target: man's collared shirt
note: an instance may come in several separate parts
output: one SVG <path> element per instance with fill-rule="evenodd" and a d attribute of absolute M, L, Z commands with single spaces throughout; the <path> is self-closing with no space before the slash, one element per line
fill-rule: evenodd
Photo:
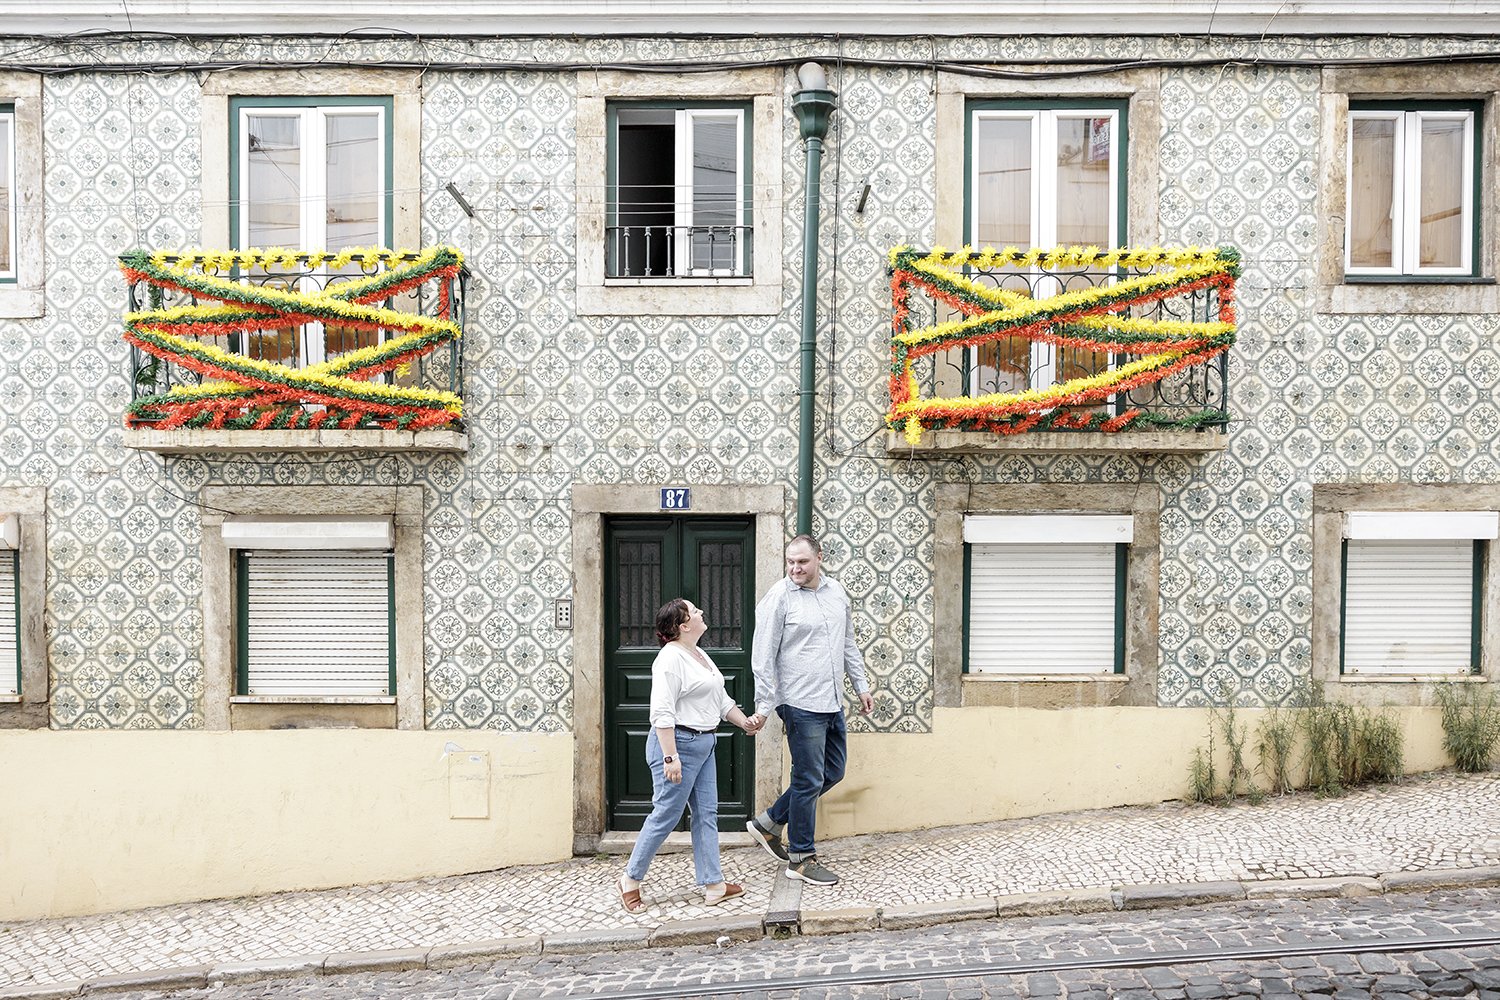
<path fill-rule="evenodd" d="M 869 689 L 860 652 L 853 639 L 851 603 L 844 588 L 826 575 L 821 575 L 816 589 L 802 588 L 787 577 L 773 586 L 756 606 L 756 626 L 751 657 L 756 689 L 756 711 L 766 717 L 780 703 L 808 711 L 829 713 L 843 711 L 842 676 L 847 674 L 857 694 L 867 693 Z"/>

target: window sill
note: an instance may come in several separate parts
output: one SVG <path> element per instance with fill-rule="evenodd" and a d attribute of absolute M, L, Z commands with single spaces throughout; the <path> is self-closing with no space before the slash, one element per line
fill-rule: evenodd
<path fill-rule="evenodd" d="M 1439 280 L 1402 278 L 1398 280 L 1345 280 L 1341 283 L 1323 286 L 1319 294 L 1319 312 L 1335 314 L 1468 314 L 1500 311 L 1500 286 L 1492 279 Z"/>
<path fill-rule="evenodd" d="M 6 694 L 0 696 L 0 704 L 20 704 L 23 700 L 23 696 L 18 694 Z"/>
<path fill-rule="evenodd" d="M 1131 675 L 1116 673 L 1089 673 L 1079 674 L 963 674 L 958 700 L 961 707 L 991 707 L 1053 710 L 1104 707 L 1131 703 Z"/>
<path fill-rule="evenodd" d="M 886 452 L 893 456 L 995 453 L 1071 454 L 1126 453 L 1207 453 L 1221 451 L 1227 447 L 1228 435 L 1218 430 L 1192 431 L 1158 431 L 1109 433 L 1085 431 L 1048 431 L 1008 435 L 998 435 L 975 431 L 943 430 L 925 431 L 917 446 L 910 445 L 899 430 L 887 433 Z"/>
<path fill-rule="evenodd" d="M 985 684 L 1001 682 L 1048 683 L 1094 683 L 1099 684 L 1128 683 L 1132 678 L 1126 673 L 1033 674 L 1010 674 L 985 673 L 963 675 L 963 683 Z"/>
<path fill-rule="evenodd" d="M 395 705 L 397 698 L 388 696 L 323 696 L 301 695 L 285 695 L 281 696 L 231 696 L 230 704 L 267 705 Z"/>
<path fill-rule="evenodd" d="M 166 454 L 192 454 L 213 452 L 276 453 L 302 452 L 306 453 L 362 450 L 382 452 L 466 452 L 468 448 L 467 432 L 451 430 L 404 431 L 375 429 L 323 430 L 256 430 L 190 429 L 163 430 L 135 428 L 125 430 L 124 445 L 129 448 Z"/>
<path fill-rule="evenodd" d="M 1494 277 L 1459 275 L 1373 275 L 1345 274 L 1343 284 L 1348 285 L 1487 285 L 1497 284 Z"/>
<path fill-rule="evenodd" d="M 1436 674 L 1339 674 L 1339 684 L 1372 684 L 1385 683 L 1408 684 L 1460 683 L 1484 684 L 1489 680 L 1485 675 L 1467 674 L 1439 673 Z"/>
<path fill-rule="evenodd" d="M 665 276 L 633 277 L 606 277 L 604 287 L 750 287 L 755 283 L 752 275 L 718 277 L 710 276 L 687 276 L 681 277 Z"/>

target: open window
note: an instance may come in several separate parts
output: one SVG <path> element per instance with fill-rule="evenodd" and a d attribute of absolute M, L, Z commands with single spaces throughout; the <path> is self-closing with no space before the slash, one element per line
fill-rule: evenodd
<path fill-rule="evenodd" d="M 609 104 L 610 149 L 609 220 L 606 232 L 606 275 L 612 278 L 749 277 L 753 272 L 753 189 L 750 183 L 750 104 L 664 106 L 653 102 Z"/>

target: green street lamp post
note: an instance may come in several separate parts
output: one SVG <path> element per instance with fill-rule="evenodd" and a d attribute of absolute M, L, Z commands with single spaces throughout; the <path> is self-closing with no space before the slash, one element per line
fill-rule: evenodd
<path fill-rule="evenodd" d="M 836 94 L 828 89 L 826 76 L 820 64 L 808 61 L 797 70 L 800 88 L 792 97 L 792 106 L 806 150 L 806 181 L 805 185 L 803 267 L 798 495 L 796 530 L 798 534 L 811 533 L 812 525 L 816 345 L 816 313 L 819 229 L 820 172 L 823 142 L 836 101 Z"/>

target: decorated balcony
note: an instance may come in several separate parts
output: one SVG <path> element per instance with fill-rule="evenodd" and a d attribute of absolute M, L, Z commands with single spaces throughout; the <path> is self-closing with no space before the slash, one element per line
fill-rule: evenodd
<path fill-rule="evenodd" d="M 1223 448 L 1229 421 L 1229 350 L 1235 339 L 1234 289 L 1239 257 L 1235 249 L 1119 249 L 1082 248 L 926 251 L 900 247 L 890 253 L 893 312 L 888 452 L 1204 452 Z"/>
<path fill-rule="evenodd" d="M 125 417 L 127 446 L 169 453 L 216 451 L 464 451 L 467 443 L 463 421 L 463 328 L 467 275 L 460 252 L 447 246 L 412 252 L 369 249 L 307 253 L 280 251 L 154 253 L 138 250 L 119 257 L 129 293 L 124 338 L 130 345 L 131 402 Z"/>

